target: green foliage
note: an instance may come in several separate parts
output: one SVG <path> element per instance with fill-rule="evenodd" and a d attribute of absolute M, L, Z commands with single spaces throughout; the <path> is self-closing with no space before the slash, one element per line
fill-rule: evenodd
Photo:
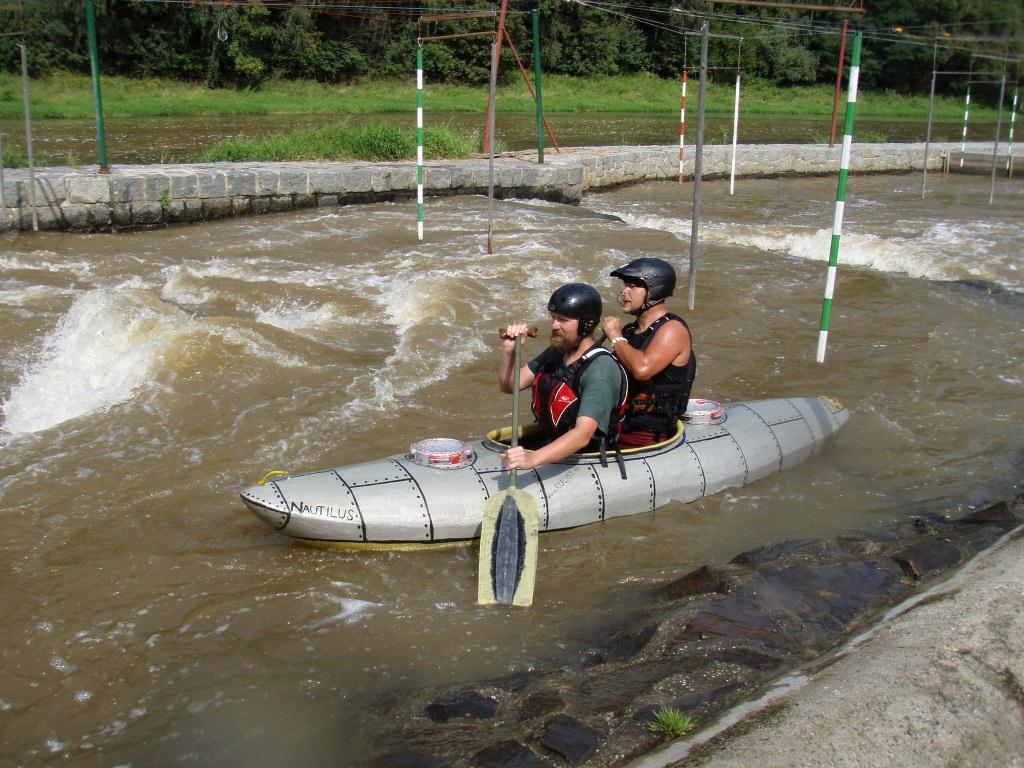
<path fill-rule="evenodd" d="M 16 168 L 27 167 L 28 163 L 27 157 L 22 151 L 9 149 L 6 145 L 3 148 L 3 164 L 5 168 Z"/>
<path fill-rule="evenodd" d="M 671 707 L 663 707 L 655 712 L 654 719 L 649 725 L 650 730 L 660 734 L 669 739 L 673 739 L 688 733 L 694 728 L 694 722 L 691 716 Z"/>
<path fill-rule="evenodd" d="M 404 130 L 392 124 L 377 123 L 355 126 L 340 123 L 331 126 L 253 138 L 234 138 L 220 142 L 196 158 L 197 162 L 296 161 L 346 160 L 385 161 L 409 160 L 416 157 L 417 138 L 414 130 Z M 470 157 L 478 140 L 475 136 L 463 135 L 448 127 L 425 128 L 424 135 L 424 156 L 429 159 Z"/>
<path fill-rule="evenodd" d="M 275 80 L 299 78 L 338 84 L 358 78 L 409 78 L 413 70 L 418 37 L 450 36 L 446 39 L 423 42 L 427 81 L 474 87 L 489 83 L 491 37 L 450 37 L 495 29 L 493 17 L 419 22 L 419 8 L 397 4 L 368 5 L 345 15 L 321 3 L 266 3 L 261 0 L 237 0 L 231 3 L 137 2 L 130 0 L 96 0 L 99 52 L 102 74 L 181 79 L 223 89 L 255 89 Z M 728 69 L 740 65 L 746 80 L 774 85 L 834 83 L 839 42 L 834 14 L 741 6 L 709 6 L 705 0 L 640 0 L 603 9 L 559 0 L 511 0 L 505 26 L 526 67 L 533 67 L 528 11 L 539 4 L 542 20 L 542 62 L 545 75 L 589 78 L 646 73 L 661 78 L 677 78 L 684 67 L 696 67 L 699 49 L 698 29 L 703 14 L 712 14 L 709 59 L 713 79 L 732 79 Z M 1024 38 L 1024 1 L 1012 0 L 891 0 L 868 3 L 868 14 L 853 21 L 867 30 L 860 82 L 864 91 L 927 92 L 930 81 L 933 39 L 946 31 L 1013 38 L 1017 53 Z M 31 74 L 38 76 L 63 71 L 87 74 L 89 61 L 82 0 L 26 0 L 23 12 L 0 9 L 0 28 L 6 31 L 24 27 Z M 942 68 L 998 75 L 1000 62 L 970 58 L 971 43 L 957 43 L 940 49 L 937 60 Z M 433 13 L 470 10 L 495 11 L 490 0 L 439 0 L 430 6 Z M 18 71 L 18 36 L 0 37 L 0 71 Z M 518 78 L 514 56 L 507 43 L 503 44 L 501 82 L 508 86 Z M 938 92 L 961 96 L 965 78 L 939 77 Z M 996 86 L 982 85 L 974 91 L 976 103 L 990 103 L 996 96 Z M 975 53 L 998 53 L 999 44 L 975 44 Z"/>

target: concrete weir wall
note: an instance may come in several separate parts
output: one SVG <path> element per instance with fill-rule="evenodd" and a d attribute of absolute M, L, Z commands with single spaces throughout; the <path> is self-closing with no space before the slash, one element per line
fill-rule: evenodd
<path fill-rule="evenodd" d="M 125 230 L 334 205 L 412 198 L 416 193 L 416 163 L 274 162 L 115 166 L 105 175 L 94 166 L 78 168 L 50 167 L 35 170 L 35 209 L 39 229 L 79 231 Z M 678 146 L 577 147 L 545 154 L 545 164 L 537 164 L 535 151 L 507 154 L 495 159 L 495 195 L 504 198 L 537 198 L 577 204 L 587 190 L 678 177 Z M 842 146 L 798 145 L 740 145 L 737 157 L 737 177 L 837 174 Z M 428 196 L 488 193 L 488 162 L 484 159 L 430 162 L 425 168 L 425 192 Z M 854 144 L 851 155 L 851 172 L 905 172 L 923 169 L 924 148 L 923 144 Z M 33 199 L 28 169 L 6 170 L 0 216 L 0 230 L 32 230 Z M 729 174 L 731 146 L 709 145 L 704 148 L 703 177 L 720 178 Z M 941 169 L 944 155 L 959 151 L 959 144 L 931 144 L 928 155 L 928 168 Z M 688 177 L 693 173 L 694 149 L 687 146 L 684 172 Z"/>

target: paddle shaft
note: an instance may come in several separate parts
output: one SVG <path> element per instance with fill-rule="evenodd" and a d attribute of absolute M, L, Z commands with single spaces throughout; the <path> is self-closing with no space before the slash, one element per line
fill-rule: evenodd
<path fill-rule="evenodd" d="M 521 349 L 522 345 L 518 339 L 515 339 L 513 373 L 514 379 L 513 394 L 511 448 L 517 448 L 519 440 L 519 421 L 520 391 L 519 380 L 521 365 Z M 510 471 L 509 489 L 513 489 L 517 487 L 517 469 L 513 467 Z"/>

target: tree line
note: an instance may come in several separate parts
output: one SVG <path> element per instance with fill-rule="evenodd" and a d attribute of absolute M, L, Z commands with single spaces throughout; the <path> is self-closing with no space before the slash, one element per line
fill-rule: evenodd
<path fill-rule="evenodd" d="M 411 77 L 418 36 L 439 36 L 494 29 L 493 18 L 418 22 L 424 7 L 409 0 L 344 7 L 336 0 L 307 0 L 293 5 L 285 0 L 236 0 L 226 3 L 203 0 L 94 0 L 101 73 L 138 77 L 159 77 L 199 82 L 211 87 L 257 88 L 269 78 L 300 78 L 333 83 L 368 77 Z M 779 86 L 835 82 L 839 41 L 834 14 L 717 4 L 695 0 L 637 0 L 600 9 L 561 0 L 509 0 L 506 26 L 525 66 L 532 67 L 530 10 L 540 7 L 543 72 L 580 77 L 646 72 L 672 78 L 698 62 L 699 38 L 682 34 L 700 28 L 698 14 L 709 13 L 712 33 L 708 61 L 716 73 L 740 65 L 745 78 Z M 870 0 L 867 15 L 847 17 L 868 31 L 860 79 L 864 87 L 910 93 L 927 91 L 932 73 L 932 39 L 940 39 L 939 68 L 999 73 L 1001 63 L 970 56 L 971 50 L 988 55 L 1004 53 L 1003 38 L 1010 37 L 1009 53 L 1024 54 L 1024 0 Z M 0 67 L 18 72 L 20 41 L 27 43 L 31 74 L 38 76 L 63 71 L 88 73 L 89 65 L 84 0 L 24 0 L 20 12 L 7 2 L 0 11 Z M 490 50 L 485 37 L 463 37 L 424 43 L 425 74 L 429 80 L 478 85 L 488 83 Z M 477 1 L 431 3 L 429 13 L 442 14 L 447 9 L 494 11 L 498 5 Z M 506 44 L 503 51 L 503 80 L 515 77 L 513 55 Z M 964 87 L 964 78 L 940 78 L 939 90 L 958 91 Z M 966 35 L 994 40 L 969 41 L 957 39 Z"/>

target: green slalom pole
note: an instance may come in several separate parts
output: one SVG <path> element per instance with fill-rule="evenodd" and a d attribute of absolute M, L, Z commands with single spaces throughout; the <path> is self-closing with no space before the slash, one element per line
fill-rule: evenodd
<path fill-rule="evenodd" d="M 423 77 L 423 58 L 422 45 L 418 45 L 417 52 L 417 181 L 417 228 L 418 240 L 423 240 L 424 234 L 424 134 L 423 120 L 424 102 Z"/>
<path fill-rule="evenodd" d="M 96 32 L 95 14 L 92 0 L 85 0 L 88 42 L 94 101 L 96 116 L 99 169 L 100 173 L 109 173 L 100 83 L 100 78 Z"/>
<path fill-rule="evenodd" d="M 862 32 L 858 31 L 855 36 L 852 51 L 843 144 L 832 237 L 816 359 L 818 363 L 824 362 L 837 270 L 850 159 L 862 45 Z"/>

